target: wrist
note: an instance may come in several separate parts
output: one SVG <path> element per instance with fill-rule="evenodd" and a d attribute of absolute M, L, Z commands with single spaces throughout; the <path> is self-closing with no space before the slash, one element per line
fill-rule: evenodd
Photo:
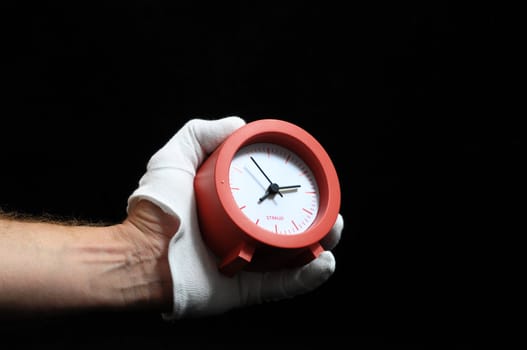
<path fill-rule="evenodd" d="M 99 276 L 97 279 L 103 289 L 107 290 L 106 295 L 110 296 L 109 306 L 115 308 L 156 310 L 161 312 L 171 310 L 173 297 L 172 286 L 172 279 L 168 259 L 168 245 L 169 239 L 164 239 L 146 234 L 130 221 L 127 220 L 121 224 L 112 226 L 114 240 L 123 250 L 119 255 L 119 259 L 109 272 Z"/>

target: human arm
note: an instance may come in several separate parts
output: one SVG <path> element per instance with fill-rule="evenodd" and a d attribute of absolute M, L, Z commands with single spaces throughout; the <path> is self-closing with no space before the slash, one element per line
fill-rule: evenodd
<path fill-rule="evenodd" d="M 147 309 L 165 311 L 169 309 L 172 302 L 172 286 L 167 257 L 167 249 L 169 238 L 161 233 L 174 231 L 179 223 L 174 218 L 166 217 L 162 227 L 148 224 L 158 217 L 160 209 L 148 202 L 140 202 L 123 223 L 115 225 L 92 225 L 88 223 L 43 220 L 38 218 L 24 218 L 0 212 L 0 316 L 5 317 L 30 317 L 36 314 L 58 314 L 89 310 L 112 310 Z"/>

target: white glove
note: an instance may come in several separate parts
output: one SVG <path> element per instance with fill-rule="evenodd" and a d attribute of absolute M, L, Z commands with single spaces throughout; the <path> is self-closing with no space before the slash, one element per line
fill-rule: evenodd
<path fill-rule="evenodd" d="M 162 208 L 165 212 L 178 218 L 181 224 L 169 243 L 168 257 L 173 283 L 173 311 L 162 315 L 166 320 L 187 317 L 198 317 L 217 314 L 236 308 L 264 302 L 292 297 L 312 290 L 324 283 L 333 273 L 335 268 L 335 259 L 330 250 L 325 251 L 307 265 L 294 269 L 262 273 L 242 271 L 233 277 L 227 277 L 219 272 L 216 257 L 203 243 L 199 229 L 193 184 L 196 171 L 209 154 L 217 147 L 234 131 L 245 124 L 244 120 L 238 117 L 227 117 L 219 120 L 194 119 L 189 121 L 158 151 L 149 160 L 146 172 L 141 179 L 138 187 L 128 200 L 128 209 L 138 199 L 147 199 Z M 343 219 L 339 213 L 336 223 L 328 236 L 322 243 L 326 249 L 332 249 L 338 242 L 343 228 Z"/>

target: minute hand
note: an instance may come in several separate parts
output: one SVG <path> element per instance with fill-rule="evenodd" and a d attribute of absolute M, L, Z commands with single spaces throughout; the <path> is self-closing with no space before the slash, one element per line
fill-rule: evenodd
<path fill-rule="evenodd" d="M 278 187 L 277 185 L 273 183 L 258 164 L 255 159 L 251 156 L 250 158 L 254 163 L 260 171 L 273 187 Z M 280 189 L 278 188 L 275 193 L 277 193 L 282 197 L 283 197 L 282 193 L 278 190 Z M 266 195 L 265 197 L 267 197 Z M 276 186 L 273 186 L 274 185 Z"/>

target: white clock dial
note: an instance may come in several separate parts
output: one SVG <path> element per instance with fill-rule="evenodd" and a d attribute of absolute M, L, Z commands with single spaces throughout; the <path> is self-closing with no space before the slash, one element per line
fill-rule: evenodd
<path fill-rule="evenodd" d="M 316 218 L 319 206 L 319 192 L 314 174 L 306 164 L 298 155 L 279 145 L 270 143 L 255 143 L 243 147 L 235 153 L 229 169 L 229 178 L 232 195 L 240 210 L 254 223 L 264 229 L 276 234 L 291 235 L 300 234 L 308 229 Z"/>

